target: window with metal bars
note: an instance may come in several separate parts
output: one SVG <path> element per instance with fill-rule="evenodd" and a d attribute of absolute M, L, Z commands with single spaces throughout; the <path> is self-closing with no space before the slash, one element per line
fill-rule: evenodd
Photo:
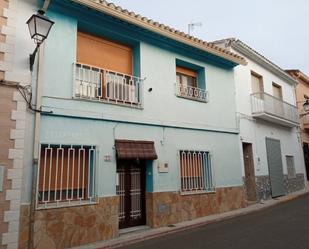
<path fill-rule="evenodd" d="M 210 153 L 206 151 L 188 150 L 179 150 L 180 164 L 181 186 L 181 192 L 185 193 L 208 192 L 213 192 L 215 189 L 213 178 L 213 173 L 211 165 L 211 160 Z"/>
<path fill-rule="evenodd" d="M 40 155 L 37 179 L 37 196 L 36 200 L 37 204 L 37 208 L 44 208 L 77 205 L 87 204 L 96 202 L 95 176 L 96 164 L 96 146 L 80 145 L 69 145 L 41 144 Z"/>

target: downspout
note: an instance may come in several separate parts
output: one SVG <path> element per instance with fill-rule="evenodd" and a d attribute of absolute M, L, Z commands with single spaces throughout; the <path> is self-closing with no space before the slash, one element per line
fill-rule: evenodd
<path fill-rule="evenodd" d="M 38 170 L 39 148 L 40 139 L 41 117 L 41 113 L 36 111 L 35 116 L 34 133 L 33 156 L 33 170 L 31 190 L 31 194 L 30 215 L 30 220 L 28 248 L 33 249 L 34 247 L 34 228 L 35 218 L 36 196 L 36 192 L 37 174 Z M 42 94 L 43 86 L 42 82 L 43 76 L 43 68 L 42 68 L 44 56 L 44 52 L 41 46 L 38 52 L 37 74 L 36 95 L 36 106 L 39 110 L 42 105 Z"/>
<path fill-rule="evenodd" d="M 35 112 L 34 136 L 33 153 L 33 170 L 32 174 L 31 195 L 30 211 L 29 218 L 29 232 L 28 249 L 34 249 L 34 233 L 35 221 L 36 197 L 36 190 L 37 178 L 39 155 L 40 132 L 41 126 L 41 112 Z M 41 46 L 38 50 L 37 68 L 36 97 L 36 109 L 40 109 L 42 105 L 43 78 L 43 67 L 42 67 L 44 59 L 44 47 Z M 50 3 L 50 0 L 45 0 L 42 9 L 45 13 Z"/>
<path fill-rule="evenodd" d="M 307 184 L 308 184 L 306 180 L 307 175 L 306 168 L 304 160 L 303 142 L 302 130 L 300 124 L 299 125 L 296 129 L 297 138 L 299 143 L 299 148 L 300 156 L 302 160 L 303 164 L 304 182 L 305 188 Z M 299 110 L 298 107 L 299 107 L 298 104 L 300 100 L 297 99 L 297 88 L 296 90 L 297 84 L 294 84 L 294 88 L 295 100 L 297 108 L 297 110 Z M 297 72 L 295 76 L 299 81 L 301 77 L 300 73 Z M 299 119 L 299 122 L 301 122 L 300 117 L 300 115 L 298 115 Z"/>

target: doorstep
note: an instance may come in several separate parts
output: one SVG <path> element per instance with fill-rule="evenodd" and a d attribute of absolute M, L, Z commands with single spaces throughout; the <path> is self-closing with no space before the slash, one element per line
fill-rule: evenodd
<path fill-rule="evenodd" d="M 120 236 L 117 238 L 105 241 L 101 241 L 77 247 L 70 248 L 72 249 L 98 249 L 117 248 L 126 245 L 132 244 L 153 238 L 164 236 L 171 234 L 189 229 L 195 228 L 209 224 L 218 222 L 240 216 L 260 211 L 282 203 L 287 202 L 307 194 L 309 194 L 309 184 L 306 184 L 305 189 L 292 193 L 286 196 L 279 197 L 275 199 L 268 200 L 261 203 L 257 203 L 243 208 L 199 218 L 192 220 L 170 225 L 165 227 L 155 228 L 150 228 L 146 226 L 138 227 L 125 231 L 120 230 L 119 232 Z"/>
<path fill-rule="evenodd" d="M 151 229 L 151 227 L 144 225 L 142 226 L 138 226 L 132 227 L 121 229 L 119 231 L 119 236 L 123 236 L 127 234 L 131 234 L 140 232 L 144 232 Z"/>

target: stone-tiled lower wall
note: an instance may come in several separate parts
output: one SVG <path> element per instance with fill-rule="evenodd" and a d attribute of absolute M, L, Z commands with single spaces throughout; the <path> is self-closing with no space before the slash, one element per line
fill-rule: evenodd
<path fill-rule="evenodd" d="M 118 236 L 118 211 L 119 197 L 107 197 L 105 198 L 100 198 L 98 204 L 63 208 L 41 210 L 37 210 L 35 216 L 35 223 L 34 246 L 37 249 L 58 249 L 71 247 L 93 242 L 114 238 Z M 20 233 L 19 248 L 27 248 L 27 244 L 29 223 L 29 206 L 23 206 L 21 214 L 21 228 Z"/>
<path fill-rule="evenodd" d="M 147 225 L 154 227 L 158 227 L 176 223 L 201 217 L 244 207 L 246 206 L 244 188 L 241 186 L 239 187 L 218 188 L 215 193 L 200 194 L 186 195 L 182 195 L 178 192 L 168 192 L 146 193 L 146 215 Z"/>
<path fill-rule="evenodd" d="M 296 174 L 296 177 L 294 178 L 288 178 L 288 176 L 286 175 L 284 175 L 284 183 L 286 190 L 287 193 L 291 193 L 305 188 L 305 178 L 304 174 Z"/>
<path fill-rule="evenodd" d="M 272 197 L 271 186 L 270 179 L 268 175 L 265 175 L 261 176 L 256 176 L 256 185 L 257 201 L 266 200 L 271 199 Z"/>
<path fill-rule="evenodd" d="M 271 184 L 270 179 L 268 175 L 265 175 L 261 176 L 256 176 L 256 183 L 257 201 L 266 200 L 271 199 L 272 197 Z M 304 174 L 296 174 L 296 178 L 290 178 L 289 179 L 287 175 L 284 175 L 284 183 L 285 189 L 286 194 L 287 194 L 303 189 L 305 186 L 305 179 Z"/>
<path fill-rule="evenodd" d="M 10 198 L 7 198 L 7 191 L 12 191 L 12 180 L 8 176 L 8 172 L 10 172 L 13 167 L 13 160 L 9 158 L 9 153 L 10 149 L 14 148 L 14 141 L 10 139 L 10 131 L 16 127 L 15 121 L 11 120 L 11 114 L 12 110 L 16 109 L 16 102 L 13 102 L 13 94 L 15 90 L 14 88 L 2 86 L 0 84 L 0 166 L 4 167 L 3 182 L 0 182 L 2 189 L 0 192 L 0 249 L 4 249 L 8 247 L 6 246 L 11 239 L 9 233 L 10 221 L 8 215 L 10 211 L 11 202 Z"/>

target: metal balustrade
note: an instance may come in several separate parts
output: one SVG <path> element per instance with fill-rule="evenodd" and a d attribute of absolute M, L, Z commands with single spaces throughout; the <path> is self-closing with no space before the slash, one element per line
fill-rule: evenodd
<path fill-rule="evenodd" d="M 182 84 L 176 83 L 176 92 L 177 96 L 194 100 L 204 102 L 208 102 L 208 92 L 204 89 L 199 88 L 191 86 L 184 85 Z"/>
<path fill-rule="evenodd" d="M 92 66 L 78 63 L 74 64 L 74 95 L 76 98 L 120 104 L 138 107 L 142 106 L 142 92 L 143 81 L 141 78 L 113 71 Z"/>
<path fill-rule="evenodd" d="M 70 145 L 41 144 L 39 164 L 37 177 L 36 206 L 37 209 L 58 207 L 96 203 L 96 190 L 95 186 L 96 164 L 96 150 L 95 146 Z"/>
<path fill-rule="evenodd" d="M 196 151 L 184 150 L 179 152 L 180 160 L 181 185 L 181 191 L 184 193 L 207 192 L 215 191 L 215 187 L 212 167 L 211 162 L 211 158 L 209 152 L 201 151 Z"/>
<path fill-rule="evenodd" d="M 252 114 L 255 115 L 259 115 L 264 113 L 281 119 L 284 119 L 293 123 L 298 123 L 298 114 L 297 107 L 281 100 L 269 94 L 262 92 L 258 92 L 260 93 L 255 93 L 251 94 L 251 102 Z"/>

